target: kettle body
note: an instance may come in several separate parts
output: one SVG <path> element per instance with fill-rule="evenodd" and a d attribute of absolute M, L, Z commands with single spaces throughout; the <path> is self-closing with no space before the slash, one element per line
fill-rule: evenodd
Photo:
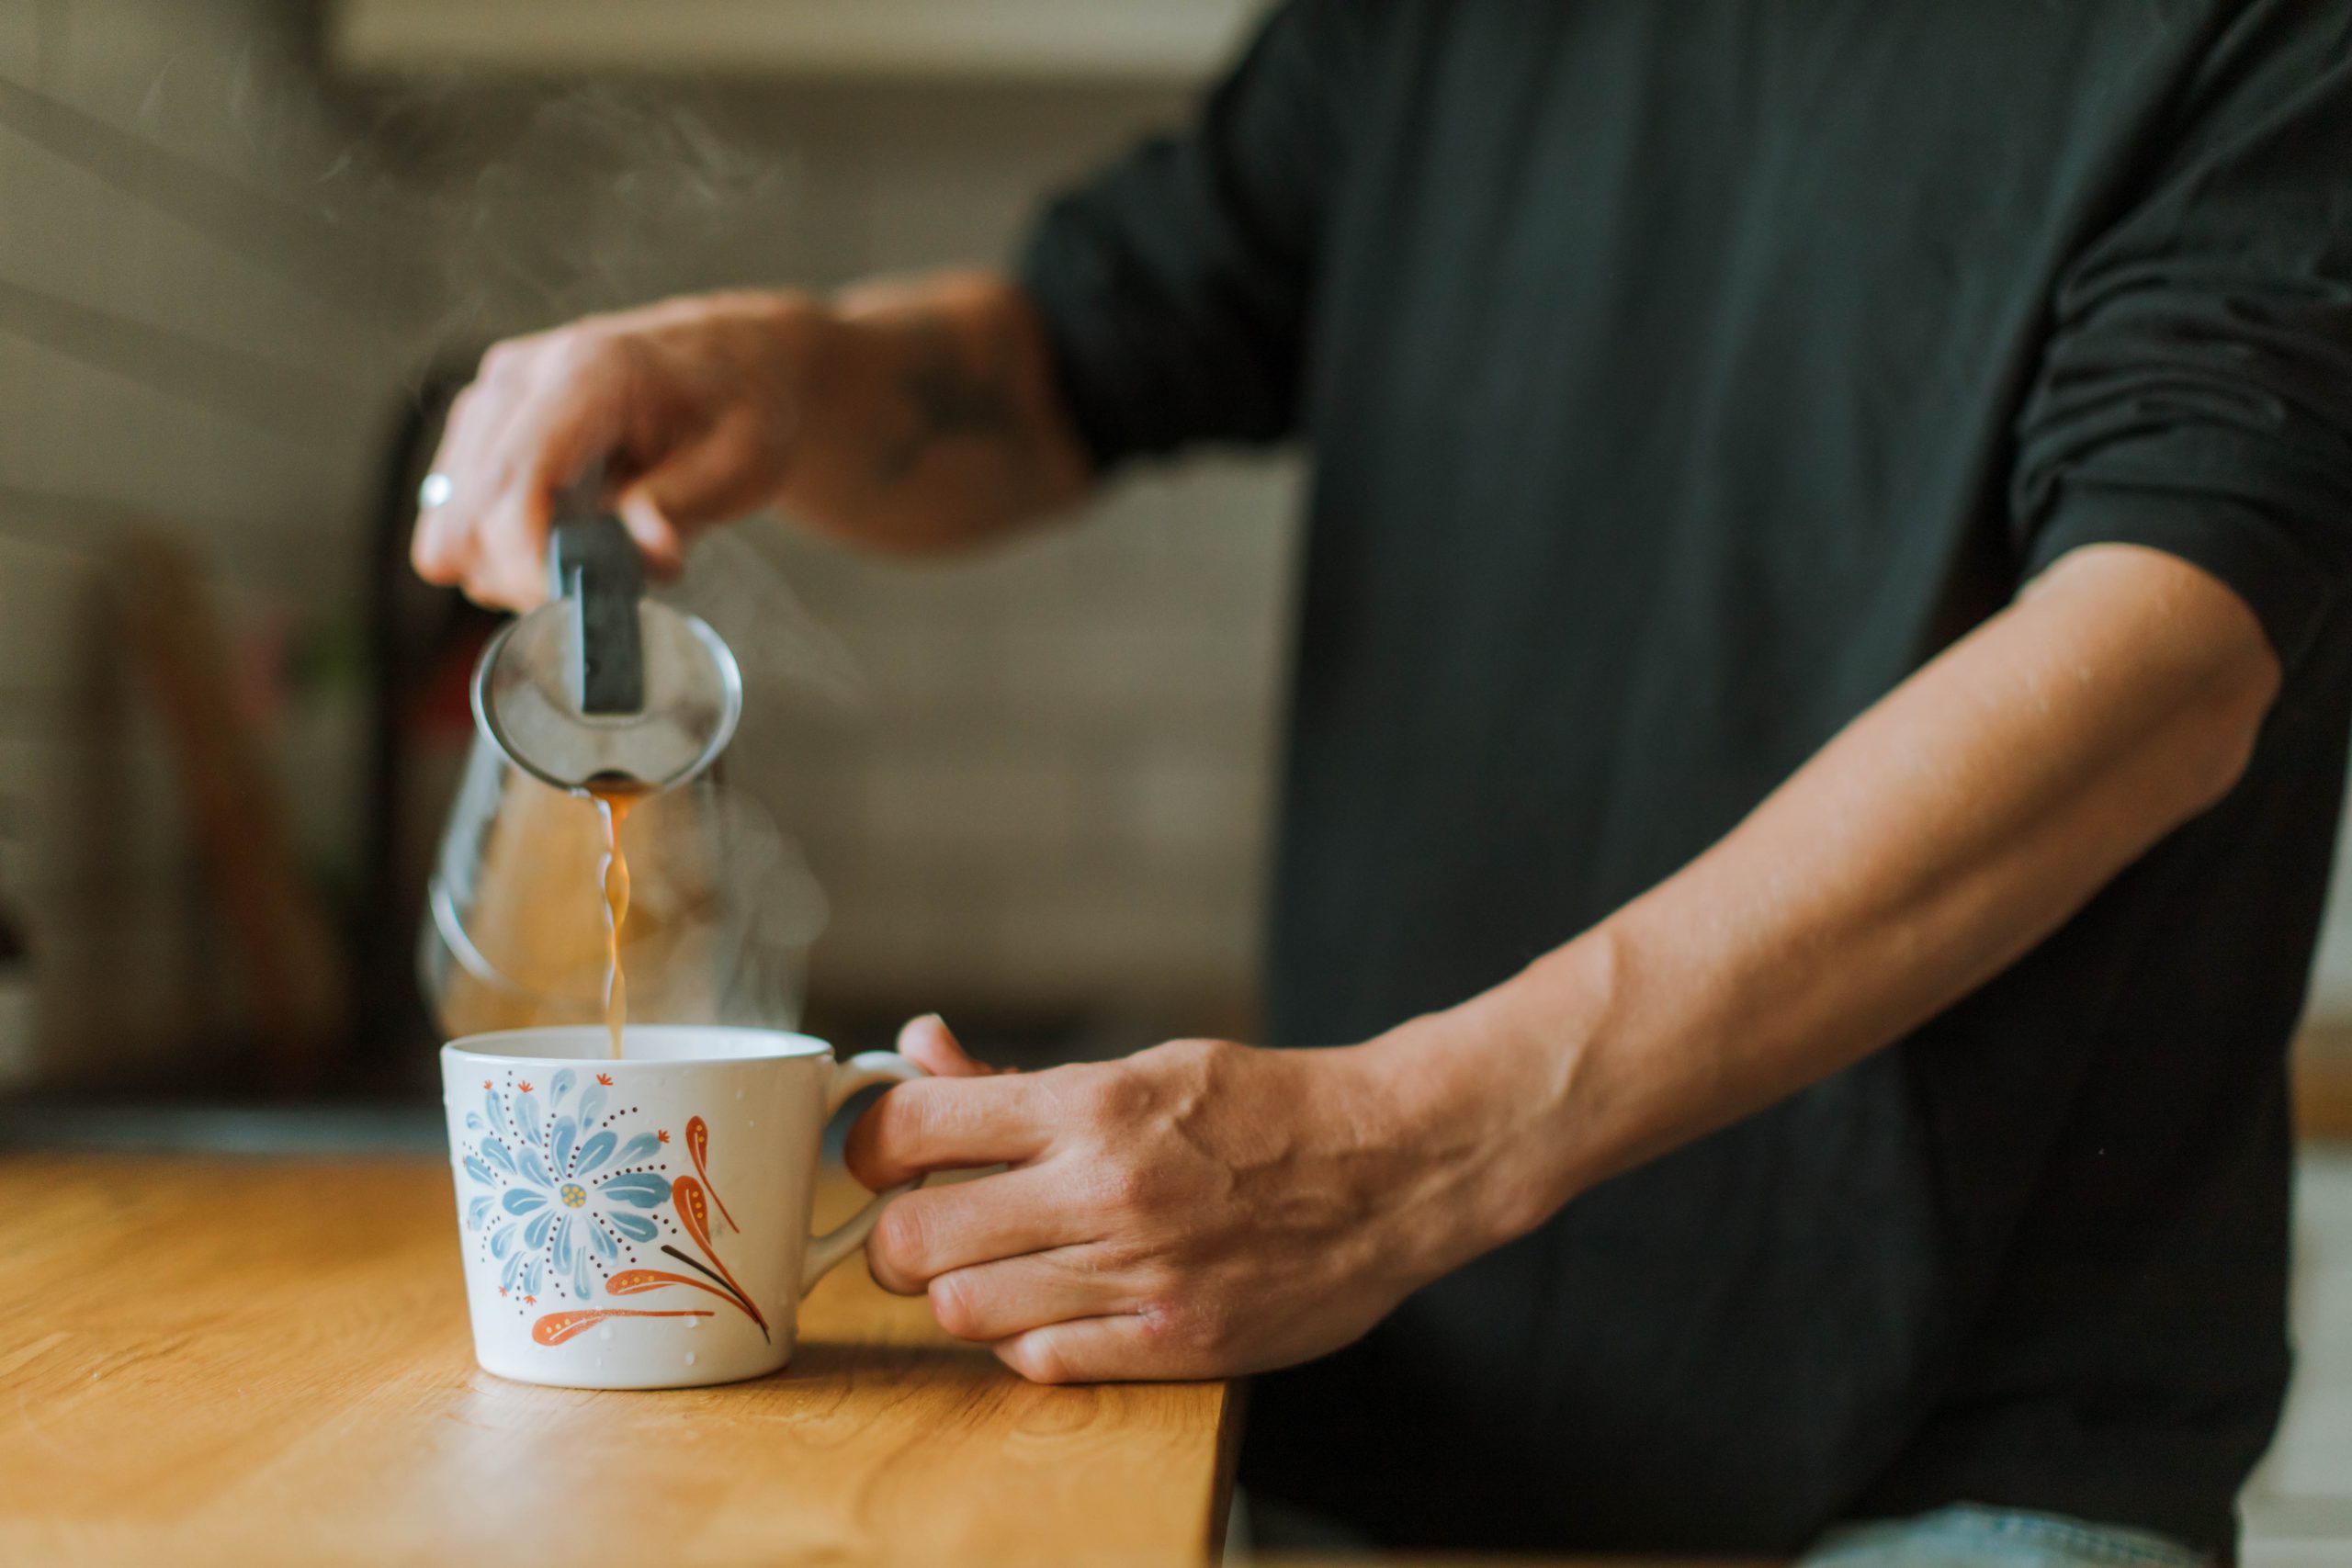
<path fill-rule="evenodd" d="M 549 603 L 510 624 L 484 649 L 472 678 L 475 738 L 430 876 L 418 947 L 419 977 L 438 1021 L 451 1035 L 602 1020 L 616 960 L 626 976 L 629 1018 L 638 1022 L 723 1023 L 791 1030 L 798 1021 L 807 948 L 824 923 L 824 900 L 796 848 L 752 801 L 724 787 L 719 764 L 741 711 L 741 675 L 725 642 L 701 619 L 648 599 L 635 550 L 620 524 L 582 490 L 568 495 L 549 536 Z M 606 898 L 607 856 L 616 851 L 628 862 L 628 910 L 616 933 Z M 591 791 L 628 796 L 627 812 L 599 807 Z"/>
<path fill-rule="evenodd" d="M 611 935 L 604 893 L 605 819 L 591 798 L 553 787 L 514 764 L 493 741 L 477 735 L 436 853 L 418 935 L 418 977 L 435 1018 L 450 1037 L 503 1029 L 603 1021 Z M 618 952 L 628 979 L 630 1021 L 797 1028 L 804 1000 L 807 953 L 827 920 L 824 897 L 796 845 L 754 800 L 729 786 L 716 766 L 683 783 L 640 798 L 619 829 L 632 886 Z"/>

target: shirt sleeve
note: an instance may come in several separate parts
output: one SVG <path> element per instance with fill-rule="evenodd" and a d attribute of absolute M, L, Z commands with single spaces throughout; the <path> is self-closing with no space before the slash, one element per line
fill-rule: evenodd
<path fill-rule="evenodd" d="M 2186 88 L 2184 127 L 2120 216 L 2086 247 L 2059 280 L 2046 354 L 2021 412 L 2011 511 L 2030 574 L 2076 546 L 2116 541 L 2159 548 L 2200 567 L 2233 589 L 2255 612 L 2284 664 L 2298 666 L 2352 582 L 2352 45 L 2346 6 L 2286 1 L 2248 6 Z"/>
<path fill-rule="evenodd" d="M 1182 134 L 1151 140 L 1083 186 L 1052 201 L 1028 240 L 1018 272 L 1040 314 L 1064 398 L 1080 436 L 1100 467 L 1195 441 L 1273 442 L 1296 432 L 1306 325 L 1322 238 L 1342 163 L 1360 63 L 1365 0 L 1291 0 L 1272 17 L 1237 67 L 1209 95 L 1195 122 Z"/>

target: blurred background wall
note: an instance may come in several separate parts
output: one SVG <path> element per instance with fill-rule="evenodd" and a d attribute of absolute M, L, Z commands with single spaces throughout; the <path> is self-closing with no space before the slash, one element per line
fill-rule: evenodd
<path fill-rule="evenodd" d="M 294 13 L 265 3 L 67 5 L 48 1 L 0 8 L 0 885 L 32 942 L 38 1070 L 53 1078 L 179 1067 L 203 1045 L 239 1035 L 245 1004 L 225 965 L 154 702 L 120 653 L 127 633 L 117 594 L 142 527 L 184 543 L 212 567 L 242 666 L 232 674 L 266 729 L 296 812 L 304 861 L 327 883 L 348 877 L 351 840 L 344 815 L 358 751 L 347 635 L 360 587 L 362 520 L 416 304 L 375 286 L 401 269 L 304 197 L 355 134 L 295 62 Z M 303 664 L 299 689 L 277 676 Z"/>

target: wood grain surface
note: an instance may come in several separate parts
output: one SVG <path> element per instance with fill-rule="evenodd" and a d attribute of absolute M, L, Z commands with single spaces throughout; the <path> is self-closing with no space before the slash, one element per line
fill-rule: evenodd
<path fill-rule="evenodd" d="M 202 1568 L 214 1564 L 632 1564 L 632 1568 L 754 1563 L 1193 1564 L 1210 1555 L 1226 1510 L 1232 1404 L 1223 1384 L 1033 1387 L 936 1331 L 923 1303 L 886 1296 L 855 1261 L 838 1269 L 806 1303 L 796 1359 L 776 1376 L 722 1388 L 656 1393 L 582 1393 L 505 1383 L 472 1362 L 448 1175 L 442 1162 L 15 1157 L 0 1167 L 0 1563 Z M 824 1206 L 841 1212 L 855 1198 L 842 1180 Z"/>

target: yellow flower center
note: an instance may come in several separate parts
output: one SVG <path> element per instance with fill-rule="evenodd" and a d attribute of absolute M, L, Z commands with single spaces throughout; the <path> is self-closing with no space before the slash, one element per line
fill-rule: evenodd
<path fill-rule="evenodd" d="M 566 1182 L 561 1186 L 559 1196 L 565 1206 L 577 1209 L 585 1203 L 586 1194 L 585 1189 L 577 1183 Z"/>

